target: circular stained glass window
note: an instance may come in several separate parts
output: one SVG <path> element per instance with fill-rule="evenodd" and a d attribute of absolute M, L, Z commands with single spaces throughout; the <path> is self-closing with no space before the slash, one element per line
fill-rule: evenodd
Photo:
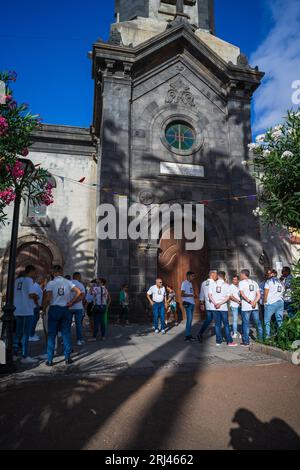
<path fill-rule="evenodd" d="M 186 123 L 182 122 L 176 123 L 171 123 L 166 129 L 165 135 L 167 143 L 172 147 L 177 150 L 183 151 L 187 151 L 191 149 L 194 145 L 196 138 L 195 131 L 191 126 Z"/>

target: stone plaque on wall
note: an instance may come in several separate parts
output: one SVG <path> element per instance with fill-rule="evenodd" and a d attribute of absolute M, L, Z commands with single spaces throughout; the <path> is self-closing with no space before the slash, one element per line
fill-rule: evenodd
<path fill-rule="evenodd" d="M 180 164 L 165 162 L 161 162 L 160 167 L 160 174 L 163 175 L 172 175 L 176 176 L 193 177 L 203 178 L 205 176 L 204 171 L 204 167 L 199 165 L 187 164 Z"/>

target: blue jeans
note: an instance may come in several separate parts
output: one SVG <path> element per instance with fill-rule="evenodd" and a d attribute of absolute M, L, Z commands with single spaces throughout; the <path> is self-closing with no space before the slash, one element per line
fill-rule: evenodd
<path fill-rule="evenodd" d="M 199 335 L 202 336 L 209 327 L 210 325 L 213 321 L 214 317 L 213 315 L 213 311 L 206 311 L 206 319 L 202 326 L 201 327 L 200 332 L 199 330 Z"/>
<path fill-rule="evenodd" d="M 47 346 L 48 362 L 52 362 L 53 360 L 55 348 L 55 342 L 58 331 L 60 331 L 62 335 L 63 340 L 64 352 L 65 359 L 69 359 L 72 351 L 71 340 L 70 316 L 68 307 L 55 306 L 51 306 L 49 310 L 48 317 L 48 342 Z"/>
<path fill-rule="evenodd" d="M 223 311 L 215 310 L 217 311 L 213 311 L 213 315 L 215 323 L 216 337 L 217 344 L 222 344 L 223 342 L 222 329 L 222 321 L 225 329 L 225 333 L 227 344 L 229 344 L 233 343 L 233 340 L 231 336 L 230 331 L 228 315 L 228 311 Z"/>
<path fill-rule="evenodd" d="M 264 322 L 265 324 L 266 336 L 268 339 L 271 335 L 271 320 L 273 315 L 275 314 L 277 324 L 279 328 L 282 324 L 284 315 L 284 302 L 280 300 L 280 301 L 270 305 L 265 305 Z"/>
<path fill-rule="evenodd" d="M 74 310 L 70 309 L 69 311 L 70 319 L 70 328 L 72 325 L 73 317 L 74 315 L 76 327 L 76 331 L 77 341 L 83 341 L 83 331 L 82 322 L 84 317 L 84 313 L 83 309 Z"/>
<path fill-rule="evenodd" d="M 165 306 L 163 302 L 159 303 L 154 303 L 153 308 L 153 314 L 154 326 L 155 330 L 158 330 L 159 328 L 159 319 L 160 317 L 161 329 L 161 330 L 165 330 Z"/>
<path fill-rule="evenodd" d="M 191 331 L 193 319 L 194 312 L 195 306 L 194 304 L 186 303 L 184 303 L 184 306 L 186 313 L 187 318 L 186 323 L 186 336 L 187 338 L 191 336 Z"/>
<path fill-rule="evenodd" d="M 231 307 L 231 311 L 233 318 L 233 333 L 236 334 L 238 333 L 238 318 L 241 311 L 240 307 Z"/>
<path fill-rule="evenodd" d="M 244 344 L 248 345 L 250 341 L 249 335 L 250 333 L 250 322 L 251 316 L 252 316 L 256 325 L 257 333 L 258 333 L 258 337 L 261 341 L 263 338 L 263 328 L 262 323 L 260 319 L 259 312 L 258 310 L 253 310 L 249 311 L 241 311 L 242 319 L 243 341 Z"/>
<path fill-rule="evenodd" d="M 35 307 L 34 310 L 34 315 L 32 317 L 32 323 L 31 327 L 30 336 L 31 337 L 35 336 L 36 329 L 40 316 L 40 307 Z"/>
<path fill-rule="evenodd" d="M 106 332 L 105 318 L 106 306 L 104 305 L 96 305 L 93 310 L 94 330 L 93 334 L 94 338 L 97 338 L 99 330 L 99 327 L 101 330 L 101 334 L 104 339 Z"/>
<path fill-rule="evenodd" d="M 292 302 L 284 302 L 284 310 L 286 310 L 288 314 L 289 318 L 294 318 L 296 314 L 295 309 Z"/>
<path fill-rule="evenodd" d="M 22 343 L 22 357 L 27 359 L 28 355 L 28 344 L 32 325 L 32 321 L 33 315 L 29 316 L 15 316 L 16 324 L 16 331 L 13 340 L 13 345 L 14 353 L 17 354 L 19 349 L 19 344 L 21 340 Z"/>

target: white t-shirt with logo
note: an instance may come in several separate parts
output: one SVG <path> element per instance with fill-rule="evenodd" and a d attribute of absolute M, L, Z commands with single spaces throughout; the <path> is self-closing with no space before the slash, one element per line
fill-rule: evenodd
<path fill-rule="evenodd" d="M 217 304 L 223 303 L 220 308 L 218 311 L 228 312 L 228 302 L 224 303 L 223 302 L 230 296 L 230 290 L 229 286 L 226 282 L 222 280 L 219 280 L 209 286 L 209 293 L 212 297 L 216 305 Z M 216 310 L 216 309 L 213 303 L 213 309 Z"/>
<path fill-rule="evenodd" d="M 183 302 L 185 302 L 195 305 L 194 290 L 194 288 L 191 282 L 187 280 L 183 282 L 181 287 L 181 291 L 188 295 L 192 295 L 192 297 L 185 297 L 183 294 L 182 298 Z"/>
<path fill-rule="evenodd" d="M 82 292 L 80 293 L 86 294 L 86 290 L 85 287 L 80 281 L 76 280 L 72 280 L 73 284 Z M 84 302 L 80 301 L 76 303 L 71 307 L 71 310 L 83 310 L 83 303 Z M 75 293 L 73 294 L 72 292 L 71 300 L 75 298 L 76 294 Z"/>
<path fill-rule="evenodd" d="M 106 306 L 108 303 L 108 292 L 105 286 L 98 286 L 93 288 L 92 292 L 95 300 L 95 304 L 99 306 Z"/>
<path fill-rule="evenodd" d="M 157 285 L 153 285 L 148 291 L 147 294 L 152 297 L 153 302 L 158 303 L 163 303 L 166 297 L 166 291 L 165 287 L 158 287 Z"/>
<path fill-rule="evenodd" d="M 43 291 L 39 284 L 38 283 L 34 283 L 34 292 L 38 297 L 38 305 L 41 306 L 42 306 L 43 296 Z M 37 307 L 36 305 L 35 303 L 35 307 Z"/>
<path fill-rule="evenodd" d="M 70 302 L 73 295 L 72 290 L 75 286 L 73 282 L 66 279 L 64 277 L 58 276 L 48 283 L 46 287 L 46 292 L 52 292 L 52 298 L 50 302 L 50 306 L 55 306 L 66 307 L 69 302 Z"/>
<path fill-rule="evenodd" d="M 234 285 L 236 284 L 231 284 L 230 287 L 230 296 L 232 296 L 237 299 L 240 299 L 240 293 L 239 286 Z M 230 306 L 233 308 L 239 308 L 240 306 L 240 304 L 232 300 L 230 302 Z"/>
<path fill-rule="evenodd" d="M 277 302 L 279 301 L 283 301 L 285 288 L 284 287 L 282 283 L 277 279 L 270 279 L 266 282 L 265 286 L 265 290 L 269 290 L 268 296 L 267 300 L 266 305 L 272 305 Z"/>
<path fill-rule="evenodd" d="M 209 279 L 202 283 L 199 297 L 201 302 L 205 302 L 206 311 L 213 311 L 215 307 L 214 306 L 212 302 L 210 301 L 209 296 L 209 288 L 216 282 L 212 279 Z"/>
<path fill-rule="evenodd" d="M 257 293 L 261 291 L 260 290 L 259 285 L 254 281 L 250 279 L 244 279 L 246 280 L 242 280 L 239 284 L 239 288 L 240 292 L 243 292 L 248 299 L 253 302 L 257 298 Z M 242 298 L 242 311 L 253 311 L 253 308 L 251 304 L 247 302 Z M 258 310 L 258 306 L 257 304 L 257 308 Z"/>
<path fill-rule="evenodd" d="M 16 316 L 33 316 L 36 305 L 33 299 L 28 296 L 36 293 L 34 289 L 34 283 L 31 277 L 22 277 L 15 280 L 15 284 L 14 297 L 14 304 L 16 308 L 14 314 Z"/>

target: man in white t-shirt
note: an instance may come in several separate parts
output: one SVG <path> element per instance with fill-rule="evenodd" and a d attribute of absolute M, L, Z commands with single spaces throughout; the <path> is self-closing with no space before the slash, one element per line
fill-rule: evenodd
<path fill-rule="evenodd" d="M 187 320 L 186 318 L 186 328 L 185 341 L 189 342 L 195 340 L 191 333 L 191 329 L 192 327 L 195 304 L 196 295 L 194 289 L 193 283 L 195 280 L 195 272 L 189 271 L 186 276 L 186 280 L 182 282 L 181 289 L 181 296 L 184 309 L 185 308 Z"/>
<path fill-rule="evenodd" d="M 260 288 L 256 281 L 250 279 L 250 270 L 243 270 L 241 273 L 239 287 L 240 293 L 242 300 L 242 314 L 243 342 L 240 346 L 249 347 L 250 340 L 249 336 L 250 332 L 250 321 L 252 316 L 256 326 L 258 337 L 261 341 L 263 338 L 263 328 L 262 323 L 260 319 L 259 312 L 259 302 L 261 297 Z"/>
<path fill-rule="evenodd" d="M 82 325 L 84 316 L 84 311 L 83 302 L 85 298 L 86 292 L 85 286 L 81 283 L 81 273 L 77 272 L 73 274 L 73 278 L 72 283 L 80 290 L 81 294 L 77 302 L 73 305 L 72 309 L 69 309 L 70 313 L 70 322 L 72 326 L 73 316 L 75 320 L 76 329 L 77 345 L 82 347 L 84 344 L 83 333 L 83 329 Z M 76 296 L 76 294 L 73 294 L 72 297 Z"/>
<path fill-rule="evenodd" d="M 238 318 L 241 311 L 241 301 L 239 287 L 239 277 L 240 276 L 236 275 L 232 277 L 232 283 L 230 286 L 230 307 L 233 318 L 233 337 L 235 340 L 238 336 Z"/>
<path fill-rule="evenodd" d="M 225 334 L 228 347 L 236 347 L 237 345 L 233 340 L 231 336 L 230 331 L 228 316 L 228 304 L 230 297 L 230 292 L 229 285 L 225 282 L 226 274 L 225 272 L 219 270 L 218 275 L 218 279 L 215 283 L 210 285 L 209 290 L 209 298 L 212 304 L 214 309 L 213 313 L 214 317 L 216 333 L 216 338 L 217 346 L 221 346 L 223 342 L 222 329 L 222 323 L 224 324 Z"/>
<path fill-rule="evenodd" d="M 203 335 L 209 327 L 213 321 L 213 315 L 214 307 L 209 298 L 209 289 L 211 285 L 215 283 L 218 279 L 218 270 L 211 270 L 209 274 L 209 278 L 202 283 L 200 291 L 200 296 L 199 296 L 201 308 L 205 308 L 206 314 L 206 320 L 202 325 L 198 335 L 197 336 L 199 342 L 203 342 Z"/>
<path fill-rule="evenodd" d="M 14 293 L 14 301 L 15 309 L 14 313 L 16 321 L 16 330 L 13 341 L 13 346 L 16 357 L 18 354 L 19 343 L 22 342 L 22 357 L 21 362 L 24 364 L 33 364 L 38 361 L 28 356 L 28 345 L 32 324 L 33 323 L 34 309 L 37 304 L 38 299 L 34 287 L 34 281 L 36 278 L 37 272 L 34 266 L 28 265 L 25 270 L 24 276 L 16 279 Z"/>
<path fill-rule="evenodd" d="M 72 309 L 79 299 L 81 295 L 81 291 L 77 288 L 73 282 L 68 280 L 63 277 L 63 270 L 61 266 L 55 266 L 53 269 L 53 273 L 54 279 L 47 284 L 43 304 L 43 311 L 46 312 L 48 306 L 50 305 L 48 316 L 48 344 L 47 348 L 48 360 L 46 364 L 49 368 L 53 366 L 53 362 L 55 347 L 55 342 L 58 331 L 60 331 L 63 339 L 65 361 L 67 365 L 72 364 L 71 353 L 72 352 L 71 337 L 70 316 L 69 309 Z"/>
<path fill-rule="evenodd" d="M 276 270 L 272 270 L 272 277 L 265 282 L 264 299 L 264 303 L 265 307 L 264 312 L 264 320 L 266 333 L 266 337 L 269 338 L 271 335 L 271 320 L 273 315 L 275 315 L 276 320 L 278 328 L 282 325 L 284 314 L 284 291 L 285 291 L 283 283 L 278 279 L 278 274 Z"/>
<path fill-rule="evenodd" d="M 162 334 L 166 334 L 165 318 L 165 314 L 167 306 L 166 301 L 166 290 L 163 284 L 162 279 L 158 278 L 155 285 L 150 288 L 147 293 L 147 298 L 153 310 L 153 314 L 154 326 L 155 333 L 159 333 L 159 319 L 160 317 L 161 330 Z"/>

